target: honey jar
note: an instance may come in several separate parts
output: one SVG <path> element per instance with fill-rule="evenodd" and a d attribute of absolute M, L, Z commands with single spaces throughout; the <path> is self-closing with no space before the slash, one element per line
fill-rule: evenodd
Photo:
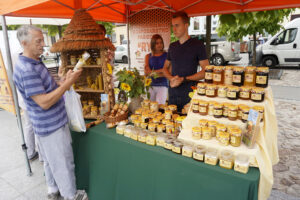
<path fill-rule="evenodd" d="M 229 105 L 228 112 L 228 119 L 232 121 L 233 121 L 237 120 L 238 114 L 238 107 L 235 105 L 231 105 L 230 107 Z"/>
<path fill-rule="evenodd" d="M 235 147 L 239 147 L 241 145 L 242 133 L 241 129 L 239 128 L 233 128 L 235 129 L 231 129 L 230 138 L 230 144 Z"/>
<path fill-rule="evenodd" d="M 142 113 L 141 117 L 141 121 L 147 123 L 149 123 L 150 116 L 148 115 L 150 114 L 143 112 L 145 113 Z"/>
<path fill-rule="evenodd" d="M 258 67 L 256 71 L 256 87 L 260 87 L 264 88 L 268 87 L 269 70 L 269 68 L 267 67 Z"/>
<path fill-rule="evenodd" d="M 233 67 L 231 66 L 226 66 L 224 72 L 224 84 L 227 85 L 232 85 Z"/>
<path fill-rule="evenodd" d="M 213 137 L 217 136 L 216 135 L 216 127 L 218 124 L 218 122 L 216 121 L 209 121 L 208 123 L 208 127 L 212 128 L 211 135 Z"/>
<path fill-rule="evenodd" d="M 206 147 L 202 145 L 197 145 L 195 148 L 195 149 L 193 153 L 193 159 L 200 161 L 204 161 L 204 157 L 206 149 Z"/>
<path fill-rule="evenodd" d="M 133 127 L 134 126 L 128 125 L 127 125 L 124 131 L 124 135 L 125 137 L 129 137 L 130 138 L 132 133 Z"/>
<path fill-rule="evenodd" d="M 88 105 L 90 106 L 94 106 L 94 100 L 88 100 Z"/>
<path fill-rule="evenodd" d="M 143 131 L 141 131 L 138 135 L 138 141 L 144 143 L 146 143 L 147 132 Z"/>
<path fill-rule="evenodd" d="M 176 140 L 172 137 L 167 137 L 165 141 L 164 148 L 168 150 L 172 150 L 173 146 L 173 141 Z"/>
<path fill-rule="evenodd" d="M 172 111 L 170 110 L 166 110 L 165 113 L 165 119 L 170 120 L 172 119 Z"/>
<path fill-rule="evenodd" d="M 242 108 L 248 105 L 243 104 L 239 104 L 238 107 L 238 117 L 236 117 L 240 120 L 242 120 Z"/>
<path fill-rule="evenodd" d="M 213 83 L 213 66 L 211 65 L 209 65 L 205 67 L 205 82 L 208 83 Z"/>
<path fill-rule="evenodd" d="M 141 115 L 143 110 L 141 109 L 143 108 L 140 108 L 136 110 L 135 113 L 137 115 Z"/>
<path fill-rule="evenodd" d="M 148 125 L 148 123 L 142 122 L 140 126 L 142 129 L 147 129 Z"/>
<path fill-rule="evenodd" d="M 249 67 L 246 67 L 245 71 L 245 75 L 244 86 L 255 86 L 256 78 L 256 67 L 252 66 L 247 66 Z"/>
<path fill-rule="evenodd" d="M 227 132 L 220 132 L 219 135 L 219 139 L 218 140 L 221 145 L 228 146 L 229 144 L 230 138 L 230 134 Z"/>
<path fill-rule="evenodd" d="M 146 136 L 146 144 L 154 146 L 156 143 L 156 135 L 155 134 L 151 132 L 151 133 Z"/>
<path fill-rule="evenodd" d="M 165 125 L 169 122 L 170 122 L 170 119 L 166 119 L 166 118 L 162 120 L 162 124 Z"/>
<path fill-rule="evenodd" d="M 199 114 L 202 115 L 207 115 L 208 113 L 208 102 L 204 101 L 201 101 L 200 99 L 199 104 Z"/>
<path fill-rule="evenodd" d="M 217 86 L 215 85 L 207 85 L 206 88 L 206 96 L 209 97 L 216 97 L 217 95 Z"/>
<path fill-rule="evenodd" d="M 123 135 L 126 127 L 125 125 L 118 125 L 116 128 L 117 135 L 118 134 Z"/>
<path fill-rule="evenodd" d="M 138 130 L 133 130 L 131 135 L 130 138 L 137 141 L 138 139 Z"/>
<path fill-rule="evenodd" d="M 250 108 L 251 107 L 245 106 L 241 108 L 242 114 L 242 122 L 246 123 L 248 121 L 248 117 Z"/>
<path fill-rule="evenodd" d="M 221 118 L 223 115 L 223 104 L 217 103 L 215 103 L 214 106 L 214 115 L 212 115 L 216 118 Z"/>
<path fill-rule="evenodd" d="M 177 135 L 181 132 L 182 128 L 182 123 L 185 118 L 184 116 L 180 116 L 176 118 L 175 123 L 175 134 Z"/>
<path fill-rule="evenodd" d="M 202 82 L 201 82 L 197 84 L 197 94 L 202 96 L 206 94 L 206 84 Z"/>
<path fill-rule="evenodd" d="M 148 130 L 152 132 L 155 132 L 156 130 L 156 128 L 157 124 L 153 123 L 149 123 L 148 126 Z"/>
<path fill-rule="evenodd" d="M 231 100 L 237 100 L 239 96 L 240 88 L 235 86 L 229 86 L 227 92 L 227 98 Z"/>
<path fill-rule="evenodd" d="M 222 132 L 226 132 L 227 128 L 224 124 L 219 124 L 217 125 L 216 126 L 216 138 L 219 139 L 219 133 Z"/>
<path fill-rule="evenodd" d="M 164 147 L 166 138 L 166 136 L 162 134 L 160 136 L 159 134 L 156 138 L 156 145 L 159 146 Z"/>
<path fill-rule="evenodd" d="M 264 107 L 262 106 L 254 106 L 253 109 L 258 112 L 259 112 L 259 115 L 260 113 L 262 117 L 261 118 L 261 123 L 264 119 Z"/>
<path fill-rule="evenodd" d="M 199 127 L 203 128 L 201 127 L 207 127 L 208 122 L 209 121 L 205 119 L 201 119 L 200 121 L 199 119 Z"/>
<path fill-rule="evenodd" d="M 151 101 L 147 99 L 145 99 L 142 103 L 142 108 L 144 108 L 149 109 L 150 107 L 150 105 Z"/>
<path fill-rule="evenodd" d="M 246 174 L 247 172 L 248 174 L 249 166 L 249 157 L 246 155 L 245 155 L 240 154 L 235 157 L 234 168 L 235 171 Z"/>
<path fill-rule="evenodd" d="M 174 133 L 175 129 L 174 131 L 174 123 L 172 122 L 168 122 L 166 125 L 166 132 L 167 134 L 171 134 Z"/>
<path fill-rule="evenodd" d="M 153 112 L 158 112 L 159 109 L 158 102 L 151 102 L 150 105 L 150 111 Z"/>
<path fill-rule="evenodd" d="M 234 156 L 232 152 L 227 150 L 223 151 L 222 151 L 220 156 L 220 160 L 219 163 L 220 167 L 227 169 L 232 169 L 234 161 Z"/>
<path fill-rule="evenodd" d="M 213 84 L 219 85 L 220 84 L 224 84 L 224 69 L 223 71 L 224 67 L 222 66 L 214 66 L 213 71 Z"/>
<path fill-rule="evenodd" d="M 196 99 L 192 99 L 191 104 L 192 102 L 192 112 L 195 113 L 199 113 L 199 101 Z"/>
<path fill-rule="evenodd" d="M 232 130 L 233 129 L 239 129 L 239 126 L 235 125 L 228 125 L 227 127 L 227 131 L 230 135 Z"/>
<path fill-rule="evenodd" d="M 209 101 L 208 111 L 208 115 L 213 116 L 214 114 L 214 104 L 218 102 L 211 101 L 210 103 Z"/>
<path fill-rule="evenodd" d="M 255 102 L 260 102 L 264 101 L 265 93 L 265 92 L 263 88 L 259 88 L 255 87 L 257 88 L 252 88 L 251 93 L 251 100 Z"/>
<path fill-rule="evenodd" d="M 193 147 L 190 145 L 184 145 L 182 148 L 182 155 L 188 157 L 192 157 L 193 153 Z"/>
<path fill-rule="evenodd" d="M 75 55 L 71 55 L 70 57 L 70 61 L 71 65 L 76 65 L 77 64 L 77 60 Z"/>
<path fill-rule="evenodd" d="M 165 132 L 165 126 L 166 125 L 161 124 L 157 125 L 157 131 L 158 133 L 162 133 Z"/>
<path fill-rule="evenodd" d="M 250 89 L 250 87 L 242 86 L 241 88 L 240 86 L 240 91 L 239 95 L 240 99 L 247 100 L 251 99 L 250 98 L 251 87 Z"/>
<path fill-rule="evenodd" d="M 156 117 L 154 119 L 153 117 L 152 123 L 159 124 L 160 122 L 160 118 Z"/>
<path fill-rule="evenodd" d="M 219 85 L 218 88 L 218 92 L 217 93 L 218 97 L 225 98 L 226 98 L 227 94 L 227 86 L 223 85 Z"/>
<path fill-rule="evenodd" d="M 244 82 L 244 68 L 242 67 L 234 67 L 233 70 L 233 75 L 232 84 L 235 86 L 242 86 Z"/>
<path fill-rule="evenodd" d="M 88 101 L 87 100 L 83 100 L 82 102 L 82 106 L 84 106 L 88 105 Z"/>
<path fill-rule="evenodd" d="M 182 146 L 183 148 L 183 143 L 177 140 L 176 139 L 173 143 L 172 151 L 175 153 L 180 154 L 181 154 Z"/>
<path fill-rule="evenodd" d="M 193 127 L 192 130 L 192 138 L 196 140 L 202 139 L 201 138 L 201 127 Z"/>
<path fill-rule="evenodd" d="M 177 105 L 170 105 L 169 104 L 168 109 L 172 111 L 172 113 L 176 113 L 177 111 Z"/>
<path fill-rule="evenodd" d="M 208 140 L 211 139 L 212 135 L 212 128 L 210 127 L 202 127 L 202 139 Z"/>
<path fill-rule="evenodd" d="M 136 114 L 132 114 L 130 117 L 131 122 L 133 122 L 135 120 L 139 119 L 140 116 Z"/>
<path fill-rule="evenodd" d="M 205 154 L 205 163 L 208 164 L 212 165 L 216 165 L 218 161 L 218 154 L 216 149 L 210 148 L 209 150 L 208 148 Z"/>
<path fill-rule="evenodd" d="M 229 106 L 234 105 L 229 103 L 224 103 L 223 108 L 223 117 L 227 118 L 228 116 L 228 112 Z"/>

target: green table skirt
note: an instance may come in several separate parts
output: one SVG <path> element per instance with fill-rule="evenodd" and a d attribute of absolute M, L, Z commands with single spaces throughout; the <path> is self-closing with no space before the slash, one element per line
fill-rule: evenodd
<path fill-rule="evenodd" d="M 177 154 L 156 146 L 151 146 L 138 142 L 117 134 L 115 129 L 106 129 L 104 123 L 89 129 L 86 133 L 80 133 L 72 132 L 77 188 L 86 190 L 90 200 L 197 200 L 212 200 L 216 199 L 225 200 L 254 200 L 258 198 L 258 187 L 260 174 L 258 168 L 250 168 L 248 174 L 242 174 L 231 170 L 227 170 L 217 166 L 211 166 Z"/>

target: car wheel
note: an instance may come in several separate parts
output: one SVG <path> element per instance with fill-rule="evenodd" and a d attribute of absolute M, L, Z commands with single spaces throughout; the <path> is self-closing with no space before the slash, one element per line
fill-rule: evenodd
<path fill-rule="evenodd" d="M 122 59 L 123 64 L 124 63 L 128 63 L 128 59 L 127 56 L 123 56 Z"/>
<path fill-rule="evenodd" d="M 222 55 L 218 54 L 214 55 L 212 57 L 212 64 L 216 66 L 219 66 L 224 65 L 224 59 Z"/>
<path fill-rule="evenodd" d="M 272 67 L 276 66 L 277 62 L 275 57 L 273 56 L 267 56 L 263 58 L 262 63 L 264 66 L 268 67 Z"/>

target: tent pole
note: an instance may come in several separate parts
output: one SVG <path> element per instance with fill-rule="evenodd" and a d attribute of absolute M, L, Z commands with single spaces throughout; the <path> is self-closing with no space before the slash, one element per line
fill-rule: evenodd
<path fill-rule="evenodd" d="M 6 52 L 7 58 L 7 65 L 8 63 L 7 69 L 7 73 L 11 88 L 12 88 L 14 103 L 15 108 L 18 127 L 20 131 L 22 139 L 22 145 L 21 145 L 25 155 L 25 159 L 27 168 L 28 176 L 32 176 L 32 172 L 31 168 L 27 154 L 27 148 L 25 142 L 24 134 L 22 124 L 19 106 L 18 103 L 18 99 L 17 92 L 12 80 L 12 63 L 10 49 L 7 30 L 6 21 L 4 16 L 2 14 L 1 16 L 2 26 L 3 34 L 5 45 Z"/>
<path fill-rule="evenodd" d="M 130 47 L 129 32 L 129 9 L 128 5 L 124 6 L 126 7 L 126 14 L 127 30 L 127 41 L 128 57 L 128 64 L 130 70 L 131 68 L 131 62 Z"/>

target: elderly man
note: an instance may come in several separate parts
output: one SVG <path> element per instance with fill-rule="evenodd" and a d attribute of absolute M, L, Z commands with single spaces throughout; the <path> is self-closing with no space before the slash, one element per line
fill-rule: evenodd
<path fill-rule="evenodd" d="M 17 37 L 24 50 L 16 62 L 13 76 L 15 84 L 23 98 L 35 133 L 37 137 L 38 143 L 44 163 L 44 167 L 48 191 L 48 199 L 58 199 L 60 194 L 65 199 L 75 199 L 79 192 L 76 189 L 73 154 L 71 143 L 71 138 L 69 128 L 67 122 L 68 121 L 64 101 L 62 96 L 71 86 L 81 74 L 81 70 L 74 72 L 70 70 L 67 74 L 64 82 L 59 87 L 56 83 L 39 57 L 43 53 L 44 39 L 42 32 L 39 28 L 30 25 L 26 25 L 19 28 L 17 32 Z"/>

